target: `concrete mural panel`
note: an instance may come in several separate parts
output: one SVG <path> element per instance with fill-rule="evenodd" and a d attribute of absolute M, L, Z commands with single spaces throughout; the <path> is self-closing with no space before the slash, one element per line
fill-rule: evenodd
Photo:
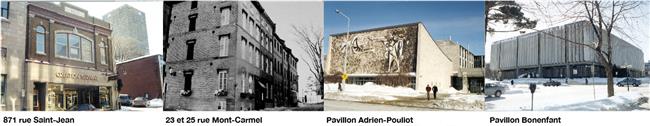
<path fill-rule="evenodd" d="M 328 73 L 335 73 L 339 72 L 343 73 L 343 67 L 347 52 L 347 74 L 374 74 L 397 73 L 402 73 L 415 72 L 415 65 L 417 38 L 417 25 L 408 25 L 410 26 L 393 27 L 374 30 L 369 30 L 358 32 L 350 33 L 350 42 L 345 42 L 347 36 L 345 33 L 331 36 L 330 41 L 330 68 Z"/>

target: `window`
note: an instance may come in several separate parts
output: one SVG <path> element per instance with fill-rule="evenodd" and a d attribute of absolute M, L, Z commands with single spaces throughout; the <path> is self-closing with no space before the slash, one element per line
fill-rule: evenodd
<path fill-rule="evenodd" d="M 221 25 L 225 25 L 229 24 L 230 20 L 230 7 L 224 7 L 220 9 L 221 15 Z"/>
<path fill-rule="evenodd" d="M 99 52 L 100 54 L 100 60 L 101 64 L 105 64 L 103 65 L 107 64 L 106 49 L 107 48 L 106 44 L 102 41 L 99 46 L 100 48 Z"/>
<path fill-rule="evenodd" d="M 6 58 L 7 54 L 7 48 L 3 47 L 1 47 L 0 50 L 0 54 L 2 58 Z"/>
<path fill-rule="evenodd" d="M 256 51 L 255 60 L 255 66 L 257 67 L 261 67 L 259 66 L 260 62 L 260 52 L 258 48 L 256 48 L 255 51 Z"/>
<path fill-rule="evenodd" d="M 227 103 L 226 101 L 218 101 L 218 109 L 217 107 L 218 111 L 225 111 L 227 107 L 226 104 L 227 106 L 226 102 Z"/>
<path fill-rule="evenodd" d="M 79 59 L 81 58 L 80 46 L 80 37 L 76 35 L 73 35 L 69 34 L 68 42 L 69 46 L 69 58 L 74 59 Z"/>
<path fill-rule="evenodd" d="M 191 70 L 186 70 L 183 72 L 184 76 L 184 91 L 189 91 L 191 90 L 192 80 L 193 72 L 195 71 Z"/>
<path fill-rule="evenodd" d="M 1 4 L 1 10 L 0 8 L 1 12 L 1 17 L 8 18 L 9 14 L 9 2 L 7 1 L 2 1 Z"/>
<path fill-rule="evenodd" d="M 228 48 L 229 38 L 230 38 L 229 34 L 227 35 L 221 35 L 219 38 L 219 55 L 220 57 L 224 57 L 228 55 L 227 52 L 228 54 Z"/>
<path fill-rule="evenodd" d="M 227 70 L 218 70 L 218 78 L 219 82 L 218 89 L 221 90 L 225 90 L 225 88 L 227 84 Z"/>
<path fill-rule="evenodd" d="M 95 52 L 94 42 L 84 37 L 71 33 L 56 33 L 55 38 L 55 55 L 56 57 L 72 59 L 94 63 L 94 58 Z M 39 40 L 38 36 L 42 33 L 37 33 L 37 48 L 37 53 L 41 53 L 39 51 L 45 52 L 45 49 L 41 49 L 40 50 L 38 46 L 44 46 L 41 48 L 45 48 L 46 45 L 45 42 L 38 42 Z M 105 49 L 100 49 L 102 58 L 105 57 Z M 105 60 L 101 62 L 105 65 Z M 40 30 L 37 27 L 37 32 Z M 99 45 L 102 46 L 105 48 L 105 45 Z M 45 36 L 44 33 L 41 35 Z M 42 38 L 45 39 L 45 37 Z"/>
<path fill-rule="evenodd" d="M 193 58 L 194 46 L 196 42 L 196 41 L 197 40 L 194 39 L 186 41 L 187 47 L 187 51 L 186 60 L 192 60 Z"/>
<path fill-rule="evenodd" d="M 40 25 L 38 26 L 37 26 L 35 30 L 36 30 L 36 53 L 39 54 L 45 54 L 45 42 L 46 38 L 45 31 L 46 31 L 44 27 Z"/>
<path fill-rule="evenodd" d="M 67 51 L 68 47 L 67 48 L 68 43 L 67 42 L 68 34 L 62 33 L 58 33 L 54 36 L 56 37 L 55 42 L 56 40 L 55 51 L 55 55 L 58 57 L 68 57 Z"/>
<path fill-rule="evenodd" d="M 6 74 L 2 74 L 1 76 L 0 74 L 0 104 L 5 104 L 5 100 L 6 86 L 7 86 L 6 81 Z"/>
<path fill-rule="evenodd" d="M 94 49 L 95 51 L 94 47 L 95 47 L 93 42 L 85 38 L 83 38 L 81 39 L 82 51 L 82 60 L 86 62 L 94 62 L 94 54 L 95 56 Z"/>
<path fill-rule="evenodd" d="M 249 46 L 248 51 L 249 56 L 248 60 L 251 65 L 255 64 L 254 63 L 254 50 L 255 52 L 254 47 L 251 42 L 250 44 L 249 42 Z"/>
<path fill-rule="evenodd" d="M 191 1 L 191 9 L 193 9 L 197 8 L 198 1 Z"/>
<path fill-rule="evenodd" d="M 188 16 L 189 20 L 189 30 L 190 32 L 195 30 L 196 24 L 196 22 L 197 14 L 192 14 Z"/>
<path fill-rule="evenodd" d="M 247 25 L 248 27 L 247 23 L 246 18 L 247 20 L 248 15 L 243 9 L 242 11 L 242 15 L 241 19 L 242 23 L 241 25 L 243 25 L 241 27 L 245 29 L 246 29 Z"/>
<path fill-rule="evenodd" d="M 246 73 L 242 73 L 241 76 L 242 91 L 243 92 L 245 92 L 246 86 L 247 85 L 245 79 L 246 81 Z"/>
<path fill-rule="evenodd" d="M 248 26 L 246 26 L 249 33 L 250 34 L 254 33 L 252 32 L 254 23 L 254 22 L 252 18 L 249 18 Z"/>
<path fill-rule="evenodd" d="M 246 57 L 246 53 L 245 49 L 246 51 L 246 46 L 247 42 L 245 38 L 242 37 L 241 40 L 241 44 L 242 42 L 241 47 L 241 57 L 242 59 L 246 59 L 245 55 Z"/>

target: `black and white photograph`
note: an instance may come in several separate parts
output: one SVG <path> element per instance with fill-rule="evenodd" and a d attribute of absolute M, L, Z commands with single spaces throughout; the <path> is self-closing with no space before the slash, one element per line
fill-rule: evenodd
<path fill-rule="evenodd" d="M 322 40 L 322 2 L 291 2 L 233 1 L 164 1 L 164 60 L 166 64 L 164 68 L 164 111 L 322 111 L 322 85 L 323 81 L 321 56 Z"/>

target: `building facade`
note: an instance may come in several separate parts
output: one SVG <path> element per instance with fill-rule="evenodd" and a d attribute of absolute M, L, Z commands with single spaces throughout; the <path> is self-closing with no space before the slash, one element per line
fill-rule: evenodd
<path fill-rule="evenodd" d="M 553 36 L 559 36 L 575 42 L 590 44 L 597 40 L 593 29 L 587 21 L 580 21 L 561 26 L 546 29 L 541 32 L 535 32 L 497 41 L 490 47 L 492 49 L 489 69 L 496 72 L 495 79 L 509 79 L 521 77 L 560 78 L 602 77 L 605 77 L 605 71 L 594 50 L 587 47 L 578 45 Z M 630 76 L 635 77 L 641 76 L 643 69 L 643 53 L 641 49 L 615 36 L 612 37 L 613 51 L 612 58 L 615 75 L 615 77 L 626 77 Z M 602 48 L 607 49 L 607 45 Z"/>
<path fill-rule="evenodd" d="M 275 24 L 265 12 L 258 1 L 230 1 L 208 2 L 201 1 L 171 2 L 164 2 L 168 9 L 168 26 L 165 59 L 166 65 L 164 79 L 165 86 L 164 105 L 165 110 L 198 110 L 217 111 L 259 110 L 265 108 L 296 105 L 297 81 L 298 76 L 295 71 L 298 60 L 280 37 L 275 32 Z"/>
<path fill-rule="evenodd" d="M 371 82 L 396 86 L 411 87 L 417 91 L 424 92 L 427 85 L 436 86 L 443 92 L 451 87 L 451 77 L 453 74 L 453 61 L 445 55 L 441 48 L 430 36 L 423 24 L 418 22 L 370 29 L 351 32 L 347 36 L 347 33 L 331 34 L 329 41 L 330 45 L 325 65 L 325 75 L 330 76 L 344 73 L 348 75 L 348 79 L 345 83 L 360 84 Z"/>
<path fill-rule="evenodd" d="M 456 90 L 460 90 L 464 92 L 470 92 L 477 93 L 481 92 L 481 88 L 483 87 L 484 77 L 484 71 L 482 65 L 482 60 L 480 56 L 478 57 L 474 55 L 471 51 L 459 44 L 458 44 L 452 40 L 436 40 L 436 42 L 444 53 L 453 63 L 453 69 L 452 82 L 451 80 L 452 85 Z"/>
<path fill-rule="evenodd" d="M 116 62 L 120 62 L 135 58 L 144 56 L 149 55 L 149 47 L 148 40 L 145 14 L 141 11 L 128 5 L 124 5 L 109 12 L 103 16 L 103 20 L 111 24 L 113 32 L 112 37 L 114 41 L 114 49 L 115 51 L 114 58 Z"/>
<path fill-rule="evenodd" d="M 126 94 L 132 98 L 141 97 L 148 98 L 146 99 L 162 98 L 163 90 L 162 77 L 162 67 L 164 63 L 162 60 L 162 55 L 158 54 L 154 55 L 151 55 L 134 58 L 133 59 L 117 63 L 116 66 L 116 70 L 119 76 L 118 84 L 122 84 L 119 90 L 120 94 Z"/>
<path fill-rule="evenodd" d="M 89 104 L 101 109 L 116 109 L 117 100 L 116 79 L 112 57 L 110 24 L 99 19 L 89 16 L 85 10 L 64 2 L 57 4 L 49 2 L 9 2 L 9 7 L 20 10 L 10 10 L 7 21 L 12 23 L 5 26 L 14 29 L 10 31 L 4 30 L 5 24 L 3 18 L 3 41 L 2 46 L 12 53 L 7 54 L 8 62 L 2 63 L 10 69 L 5 71 L 8 78 L 7 89 L 12 88 L 10 92 L 5 93 L 11 103 L 9 106 L 5 105 L 5 110 L 16 110 L 19 105 L 21 110 L 36 111 L 55 111 L 72 110 L 82 104 Z M 25 38 L 13 38 L 11 34 L 24 34 Z M 25 22 L 13 22 L 14 18 Z M 5 37 L 10 38 L 5 41 Z M 15 52 L 23 52 L 21 54 Z"/>

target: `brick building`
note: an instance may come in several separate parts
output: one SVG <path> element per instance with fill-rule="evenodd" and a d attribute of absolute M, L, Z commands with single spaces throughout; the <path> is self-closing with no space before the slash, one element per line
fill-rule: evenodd
<path fill-rule="evenodd" d="M 164 33 L 167 37 L 164 46 L 164 55 L 166 64 L 164 76 L 165 92 L 164 96 L 165 102 L 164 106 L 165 110 L 205 110 L 209 111 L 224 110 L 256 110 L 273 107 L 288 106 L 295 106 L 297 102 L 296 96 L 297 90 L 297 75 L 296 68 L 298 60 L 280 37 L 275 32 L 275 24 L 265 12 L 258 1 L 237 1 L 199 2 L 195 1 L 177 2 L 166 1 L 164 5 L 167 19 L 165 25 L 168 30 Z"/>
<path fill-rule="evenodd" d="M 133 58 L 133 59 L 117 63 L 116 66 L 119 80 L 122 84 L 122 86 L 119 90 L 120 94 L 128 94 L 132 98 L 140 97 L 144 97 L 149 99 L 158 98 L 162 98 L 163 91 L 162 90 L 162 76 L 161 78 L 162 71 L 161 71 L 163 63 L 160 53 L 155 55 L 151 55 Z"/>
<path fill-rule="evenodd" d="M 111 36 L 110 24 L 89 15 L 86 10 L 63 2 L 57 4 L 49 2 L 9 2 L 3 1 L 2 34 L 2 47 L 3 53 L 2 68 L 2 92 L 3 110 L 55 111 L 72 110 L 82 104 L 89 104 L 101 109 L 117 109 L 116 76 L 114 69 L 111 47 Z M 5 11 L 4 6 L 10 8 Z"/>

